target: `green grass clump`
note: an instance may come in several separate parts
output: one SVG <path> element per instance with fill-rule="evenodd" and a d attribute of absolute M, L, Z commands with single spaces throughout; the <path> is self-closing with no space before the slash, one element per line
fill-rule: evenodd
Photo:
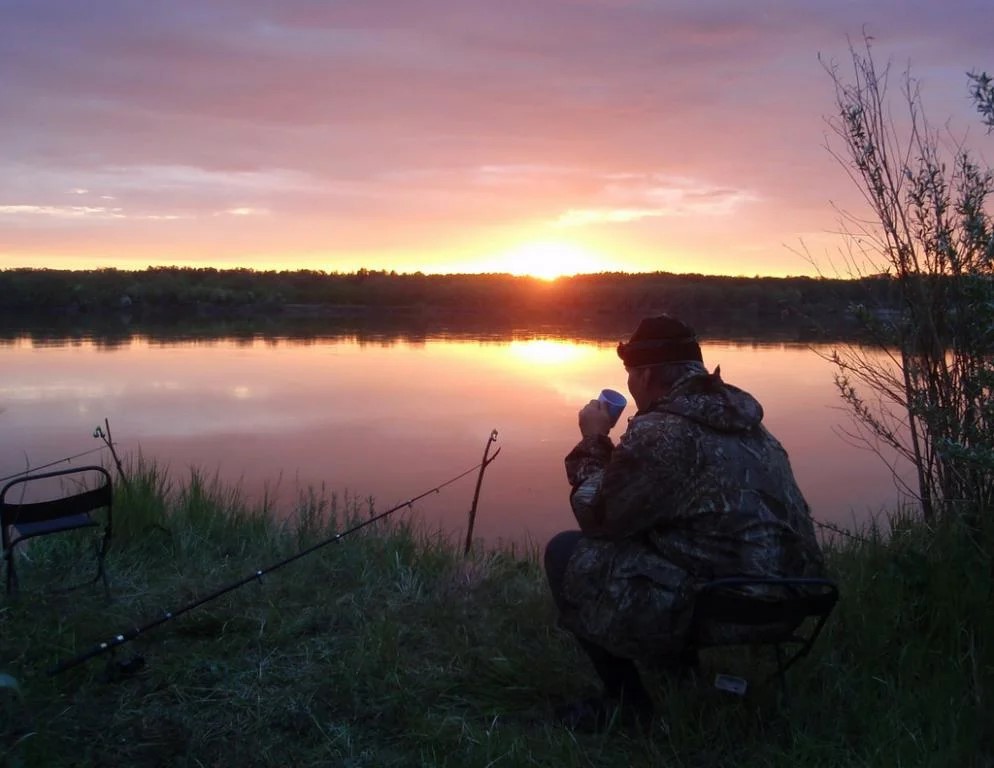
<path fill-rule="evenodd" d="M 370 518 L 374 503 L 312 489 L 300 495 L 292 513 L 280 513 L 268 499 L 253 504 L 207 475 L 195 471 L 181 487 L 172 487 L 159 467 L 138 458 L 117 488 L 114 541 L 108 561 L 113 597 L 108 603 L 99 587 L 62 594 L 43 591 L 53 575 L 72 579 L 93 563 L 76 535 L 34 541 L 20 567 L 23 594 L 0 605 L 0 764 L 23 766 L 285 766 L 942 766 L 983 765 L 994 753 L 992 682 L 991 535 L 950 528 L 935 530 L 898 518 L 887 537 L 875 532 L 830 544 L 830 561 L 844 596 L 811 656 L 790 672 L 791 707 L 778 707 L 776 686 L 763 685 L 764 662 L 744 654 L 708 652 L 706 669 L 742 673 L 754 683 L 745 700 L 718 693 L 704 682 L 680 685 L 648 670 L 661 717 L 650 733 L 571 734 L 550 722 L 554 704 L 596 691 L 596 678 L 570 636 L 559 630 L 536 552 L 479 551 L 464 559 L 456 544 L 407 521 L 402 511 L 159 627 L 116 650 L 54 677 L 45 674 L 54 664 Z M 137 653 L 146 665 L 131 675 L 121 667 Z"/>

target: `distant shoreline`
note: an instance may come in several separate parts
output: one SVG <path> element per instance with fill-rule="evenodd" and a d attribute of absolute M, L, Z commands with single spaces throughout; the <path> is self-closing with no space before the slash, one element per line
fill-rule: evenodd
<path fill-rule="evenodd" d="M 855 280 L 801 277 L 728 277 L 663 273 L 602 273 L 560 278 L 554 281 L 506 275 L 444 275 L 400 274 L 362 270 L 348 274 L 171 268 L 152 268 L 142 271 L 0 270 L 0 325 L 7 327 L 102 327 L 120 332 L 123 327 L 161 327 L 229 322 L 249 325 L 329 323 L 413 324 L 475 328 L 545 324 L 625 329 L 640 317 L 666 312 L 682 317 L 701 332 L 739 330 L 746 334 L 791 330 L 806 337 L 857 333 L 853 307 L 868 307 L 890 313 L 896 305 L 895 283 L 883 275 Z"/>

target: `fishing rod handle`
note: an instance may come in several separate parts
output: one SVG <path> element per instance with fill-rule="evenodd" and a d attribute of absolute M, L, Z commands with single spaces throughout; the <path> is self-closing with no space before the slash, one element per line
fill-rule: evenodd
<path fill-rule="evenodd" d="M 54 676 L 68 670 L 129 641 L 139 634 L 141 630 L 134 630 L 124 634 L 118 634 L 108 641 L 102 642 L 94 646 L 89 650 L 76 656 L 58 663 L 57 665 L 48 670 L 48 676 Z"/>

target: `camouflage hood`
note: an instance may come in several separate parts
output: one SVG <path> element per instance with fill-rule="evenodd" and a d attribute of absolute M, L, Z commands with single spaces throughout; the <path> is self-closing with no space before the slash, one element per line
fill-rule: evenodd
<path fill-rule="evenodd" d="M 744 432 L 759 426 L 763 417 L 763 409 L 759 402 L 750 394 L 721 380 L 719 367 L 711 374 L 694 372 L 678 380 L 668 395 L 652 403 L 646 411 L 661 411 L 681 416 L 720 432 Z"/>

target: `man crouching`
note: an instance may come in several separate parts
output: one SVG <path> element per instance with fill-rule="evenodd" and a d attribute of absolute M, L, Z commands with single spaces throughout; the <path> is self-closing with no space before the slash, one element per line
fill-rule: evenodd
<path fill-rule="evenodd" d="M 565 458 L 572 510 L 581 530 L 559 533 L 545 548 L 545 569 L 562 624 L 576 636 L 604 684 L 604 695 L 559 708 L 557 716 L 568 727 L 587 730 L 604 727 L 617 713 L 623 722 L 650 723 L 653 711 L 652 699 L 642 683 L 634 660 L 663 657 L 692 664 L 693 655 L 687 648 L 694 596 L 701 583 L 724 577 L 816 577 L 822 575 L 822 558 L 807 505 L 795 481 L 786 452 L 762 424 L 763 409 L 753 396 L 721 380 L 719 370 L 708 374 L 694 332 L 680 321 L 665 315 L 643 320 L 629 341 L 619 344 L 618 353 L 628 374 L 628 387 L 638 409 L 616 447 L 608 436 L 612 421 L 604 404 L 593 400 L 578 412 L 582 439 Z"/>

